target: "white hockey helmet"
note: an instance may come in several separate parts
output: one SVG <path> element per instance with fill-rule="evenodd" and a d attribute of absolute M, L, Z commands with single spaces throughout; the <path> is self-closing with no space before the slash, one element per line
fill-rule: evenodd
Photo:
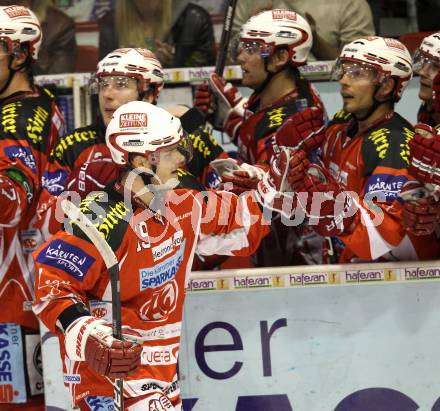
<path fill-rule="evenodd" d="M 375 70 L 377 84 L 379 84 L 389 77 L 394 78 L 396 82 L 393 94 L 393 100 L 397 102 L 400 98 L 405 88 L 412 77 L 413 72 L 412 65 L 412 60 L 409 52 L 403 43 L 393 38 L 388 38 L 372 36 L 363 37 L 345 45 L 332 71 L 332 78 L 338 80 L 343 76 L 342 64 L 345 62 L 355 62 Z"/>
<path fill-rule="evenodd" d="M 31 62 L 35 62 L 38 58 L 38 54 L 42 39 L 42 32 L 40 24 L 35 14 L 29 9 L 23 6 L 13 5 L 9 6 L 0 6 L 0 42 L 4 42 L 7 48 L 7 52 L 10 54 L 14 53 L 22 44 L 28 44 L 29 55 L 31 58 Z"/>
<path fill-rule="evenodd" d="M 170 149 L 175 147 L 185 156 L 187 163 L 192 158 L 192 143 L 186 132 L 182 128 L 180 120 L 165 110 L 149 103 L 142 101 L 132 101 L 121 106 L 115 111 L 109 124 L 106 130 L 106 143 L 110 150 L 114 162 L 119 165 L 127 165 L 129 162 L 129 153 L 135 153 L 147 156 L 164 149 Z M 156 156 L 152 156 L 153 162 Z"/>
<path fill-rule="evenodd" d="M 156 100 L 164 84 L 164 72 L 161 64 L 153 52 L 145 48 L 121 48 L 113 51 L 105 56 L 98 64 L 96 77 L 113 76 L 118 76 L 135 77 L 138 81 L 138 87 L 141 94 L 148 90 L 152 86 Z"/>
<path fill-rule="evenodd" d="M 440 71 L 440 32 L 437 32 L 428 36 L 424 38 L 421 44 L 414 54 L 413 59 L 414 71 L 418 72 L 422 69 L 425 64 L 429 63 L 438 71 Z"/>
<path fill-rule="evenodd" d="M 258 43 L 261 47 L 261 53 L 262 57 L 270 57 L 277 47 L 286 46 L 289 54 L 291 65 L 296 66 L 304 65 L 306 63 L 313 41 L 311 28 L 307 20 L 297 13 L 286 9 L 276 9 L 261 12 L 250 18 L 241 28 L 238 49 L 248 43 Z"/>

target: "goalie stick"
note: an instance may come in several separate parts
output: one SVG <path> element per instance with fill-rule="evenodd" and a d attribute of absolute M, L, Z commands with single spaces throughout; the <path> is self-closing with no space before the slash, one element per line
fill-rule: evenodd
<path fill-rule="evenodd" d="M 112 298 L 112 323 L 113 337 L 122 340 L 122 325 L 121 314 L 120 291 L 119 268 L 117 259 L 113 251 L 107 242 L 88 218 L 82 213 L 78 207 L 68 200 L 63 200 L 61 206 L 65 214 L 77 225 L 96 247 L 103 259 L 108 271 L 110 277 Z M 115 411 L 124 411 L 123 400 L 123 379 L 116 379 L 114 386 L 114 403 Z"/>

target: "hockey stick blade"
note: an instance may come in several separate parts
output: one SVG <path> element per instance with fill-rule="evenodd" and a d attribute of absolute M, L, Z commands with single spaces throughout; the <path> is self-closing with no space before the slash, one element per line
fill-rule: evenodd
<path fill-rule="evenodd" d="M 122 341 L 122 326 L 121 313 L 120 294 L 119 265 L 116 256 L 110 246 L 90 220 L 85 216 L 75 204 L 68 200 L 61 201 L 61 207 L 66 215 L 70 218 L 71 221 L 78 225 L 83 232 L 92 242 L 99 252 L 103 259 L 109 274 L 110 278 L 112 294 L 112 324 L 113 336 Z M 116 411 L 123 411 L 123 379 L 116 379 L 114 386 L 114 406 Z"/>

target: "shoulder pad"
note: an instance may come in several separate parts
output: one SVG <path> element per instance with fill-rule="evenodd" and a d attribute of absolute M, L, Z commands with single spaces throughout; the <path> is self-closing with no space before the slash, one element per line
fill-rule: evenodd
<path fill-rule="evenodd" d="M 177 187 L 175 188 L 180 189 L 192 189 L 198 191 L 206 191 L 206 187 L 192 174 L 188 171 L 184 169 L 178 169 L 178 175 L 179 183 Z"/>
<path fill-rule="evenodd" d="M 94 127 L 89 125 L 75 130 L 59 138 L 55 143 L 50 155 L 51 158 L 57 161 L 61 164 L 67 166 L 71 169 L 73 169 L 75 161 L 83 150 L 95 144 L 98 138 L 98 130 Z"/>
<path fill-rule="evenodd" d="M 0 134 L 2 138 L 16 140 L 25 140 L 31 146 L 39 151 L 46 152 L 51 128 L 52 108 L 52 99 L 49 99 L 47 95 L 42 95 L 33 97 L 24 97 L 20 99 L 12 101 L 1 106 L 0 111 Z"/>
<path fill-rule="evenodd" d="M 329 126 L 336 124 L 346 123 L 352 119 L 353 118 L 351 113 L 349 113 L 343 110 L 341 110 L 337 112 L 330 121 L 328 125 Z"/>
<path fill-rule="evenodd" d="M 259 120 L 255 127 L 254 134 L 254 141 L 257 142 L 261 139 L 277 131 L 278 128 L 282 126 L 287 119 L 295 113 L 304 109 L 307 105 L 307 99 L 301 99 L 291 100 L 279 106 L 270 108 L 267 110 L 261 113 L 261 120 Z"/>
<path fill-rule="evenodd" d="M 95 192 L 90 194 L 80 202 L 80 209 L 92 222 L 108 243 L 114 252 L 119 248 L 129 225 L 132 215 L 132 211 L 126 207 L 122 197 L 112 197 L 112 195 L 105 192 Z M 91 242 L 89 238 L 84 234 L 78 226 L 73 225 L 73 234 L 85 240 Z"/>
<path fill-rule="evenodd" d="M 408 142 L 413 137 L 414 133 L 412 126 L 408 122 L 398 115 L 394 115 L 388 122 L 380 124 L 369 131 L 364 137 L 364 142 L 362 148 L 362 153 L 366 168 L 364 173 L 367 175 L 372 172 L 377 165 L 397 169 L 407 168 L 409 164 L 409 149 Z"/>
<path fill-rule="evenodd" d="M 42 95 L 45 95 L 52 99 L 55 99 L 55 95 L 46 87 L 43 87 L 39 88 L 39 89 Z"/>
<path fill-rule="evenodd" d="M 212 161 L 218 158 L 224 151 L 223 149 L 209 132 L 200 128 L 194 132 L 189 134 L 193 145 L 193 159 L 188 163 L 188 168 L 193 175 L 199 176 L 209 164 Z"/>

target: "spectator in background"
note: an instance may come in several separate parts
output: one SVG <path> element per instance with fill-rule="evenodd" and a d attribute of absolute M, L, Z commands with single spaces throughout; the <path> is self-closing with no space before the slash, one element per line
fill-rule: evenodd
<path fill-rule="evenodd" d="M 207 66 L 215 64 L 215 43 L 212 23 L 209 14 L 201 7 L 186 1 L 158 0 L 117 0 L 115 9 L 105 14 L 99 21 L 100 34 L 99 45 L 101 58 L 114 49 L 121 47 L 145 47 L 153 50 L 165 67 L 180 67 Z"/>
<path fill-rule="evenodd" d="M 52 4 L 52 0 L 0 0 L 0 6 L 21 5 L 31 9 L 36 15 L 41 23 L 43 37 L 38 61 L 34 68 L 34 74 L 49 74 L 70 73 L 75 71 L 76 45 L 74 21 L 63 12 Z"/>
<path fill-rule="evenodd" d="M 440 23 L 439 19 L 440 11 L 440 0 L 416 0 L 417 12 L 417 19 L 419 31 L 435 31 L 440 29 Z"/>
<path fill-rule="evenodd" d="M 283 0 L 261 1 L 257 2 L 250 0 L 239 0 L 237 6 L 233 26 L 233 32 L 237 33 L 242 25 L 250 16 L 263 9 L 267 10 L 272 8 L 289 9 L 298 13 L 307 19 L 312 29 L 313 39 L 313 45 L 311 52 L 316 60 L 332 60 L 337 58 L 344 45 L 362 36 L 375 34 L 371 10 L 366 0 Z"/>

